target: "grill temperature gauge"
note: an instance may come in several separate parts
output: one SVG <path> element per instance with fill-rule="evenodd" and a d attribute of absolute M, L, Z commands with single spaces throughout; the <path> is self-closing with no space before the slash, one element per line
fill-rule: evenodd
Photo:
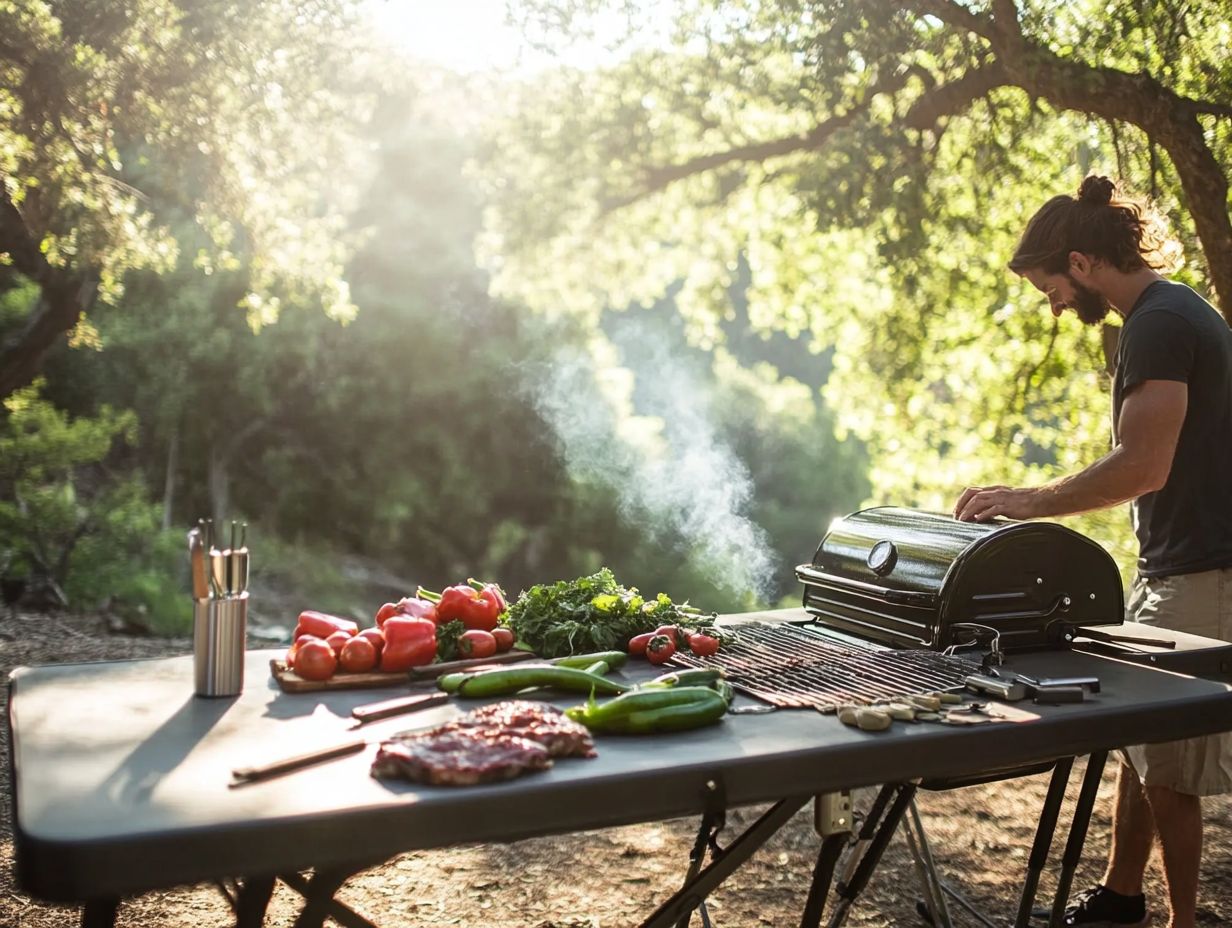
<path fill-rule="evenodd" d="M 885 576 L 893 569 L 897 561 L 898 553 L 895 545 L 890 540 L 883 540 L 875 544 L 867 556 L 866 563 L 873 572 L 879 576 Z"/>

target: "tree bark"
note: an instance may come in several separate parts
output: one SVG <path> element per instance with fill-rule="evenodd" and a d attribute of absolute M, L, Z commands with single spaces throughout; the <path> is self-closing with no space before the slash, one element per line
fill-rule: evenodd
<path fill-rule="evenodd" d="M 0 346 L 0 400 L 31 382 L 40 370 L 44 357 L 57 341 L 75 326 L 83 313 L 92 305 L 97 289 L 97 276 L 91 271 L 72 272 L 50 265 L 8 194 L 4 177 L 0 174 L 0 254 L 7 254 L 14 268 L 40 287 L 40 299 L 25 325 Z"/>
<path fill-rule="evenodd" d="M 1228 181 L 1208 145 L 1197 115 L 1204 113 L 1232 116 L 1232 107 L 1225 103 L 1195 100 L 1178 95 L 1147 73 L 1132 73 L 1109 67 L 1095 67 L 1062 57 L 1023 35 L 1014 0 L 995 0 L 992 16 L 974 12 L 953 0 L 911 0 L 910 4 L 916 11 L 934 16 L 956 28 L 971 32 L 986 40 L 1007 76 L 1007 82 L 1060 108 L 1070 109 L 1137 126 L 1152 140 L 1164 148 L 1177 171 L 1207 264 L 1216 302 L 1225 318 L 1232 324 L 1232 222 L 1227 211 Z"/>
<path fill-rule="evenodd" d="M 168 451 L 164 487 L 162 524 L 162 528 L 165 532 L 170 529 L 172 522 L 174 492 L 178 467 L 179 445 L 179 425 L 177 422 L 172 428 Z"/>

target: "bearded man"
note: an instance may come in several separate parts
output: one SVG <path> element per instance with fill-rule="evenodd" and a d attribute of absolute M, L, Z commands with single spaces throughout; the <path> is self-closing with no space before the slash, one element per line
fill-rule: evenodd
<path fill-rule="evenodd" d="M 1113 446 L 1109 453 L 1082 470 L 1042 486 L 1026 488 L 999 486 L 966 488 L 955 505 L 954 516 L 961 520 L 1028 519 L 1070 515 L 1129 502 L 1139 546 L 1138 575 L 1127 604 L 1127 619 L 1213 638 L 1232 640 L 1232 330 L 1214 308 L 1191 288 L 1161 276 L 1160 248 L 1166 243 L 1145 204 L 1118 196 L 1115 184 L 1106 177 L 1088 176 L 1076 196 L 1052 197 L 1031 219 L 1009 266 L 1047 296 L 1054 318 L 1071 308 L 1085 324 L 1098 325 L 1110 311 L 1123 317 L 1113 380 Z M 1063 924 L 1099 928 L 1142 926 L 1150 921 L 1143 892 L 1143 875 L 1157 837 L 1170 906 L 1169 928 L 1194 927 L 1202 843 L 1201 796 L 1232 792 L 1232 738 L 1224 735 L 1126 749 L 1119 764 L 1109 860 L 1101 884 L 1082 893 L 1066 912 Z"/>

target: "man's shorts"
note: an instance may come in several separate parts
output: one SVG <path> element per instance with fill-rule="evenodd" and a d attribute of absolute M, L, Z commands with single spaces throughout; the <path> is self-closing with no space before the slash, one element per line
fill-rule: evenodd
<path fill-rule="evenodd" d="M 1232 567 L 1215 570 L 1157 578 L 1136 578 L 1126 610 L 1126 620 L 1232 642 Z M 1121 753 L 1145 785 L 1167 787 L 1177 792 L 1200 796 L 1232 793 L 1232 732 L 1174 742 L 1134 746 Z"/>

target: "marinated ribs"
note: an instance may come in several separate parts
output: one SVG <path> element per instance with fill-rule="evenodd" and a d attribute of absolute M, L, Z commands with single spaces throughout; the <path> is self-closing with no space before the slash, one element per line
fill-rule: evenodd
<path fill-rule="evenodd" d="M 595 757 L 593 740 L 587 728 L 565 716 L 561 710 L 553 706 L 524 700 L 497 703 L 473 710 L 456 723 L 483 728 L 496 728 L 536 742 L 546 748 L 552 757 Z"/>
<path fill-rule="evenodd" d="M 372 766 L 372 775 L 380 777 L 395 777 L 433 785 L 470 785 L 508 780 L 527 772 L 546 769 L 551 766 L 553 756 L 594 756 L 593 741 L 585 728 L 569 719 L 556 707 L 525 701 L 514 701 L 491 705 L 473 710 L 460 718 L 430 729 L 398 735 L 382 743 Z"/>
<path fill-rule="evenodd" d="M 530 771 L 548 769 L 552 762 L 546 749 L 537 743 L 513 734 L 479 729 L 458 729 L 443 731 L 435 729 L 413 736 L 382 742 L 372 766 L 373 776 L 396 777 L 433 785 L 470 785 L 508 780 Z"/>

